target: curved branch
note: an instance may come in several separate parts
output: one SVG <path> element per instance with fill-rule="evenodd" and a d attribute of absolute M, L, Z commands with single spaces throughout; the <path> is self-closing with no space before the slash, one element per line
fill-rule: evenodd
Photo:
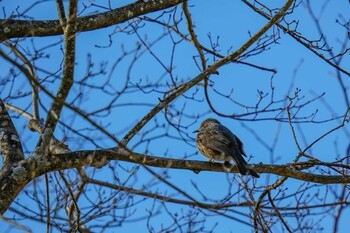
<path fill-rule="evenodd" d="M 255 33 L 252 37 L 250 37 L 248 41 L 241 46 L 236 52 L 241 55 L 245 50 L 246 50 L 262 36 L 273 26 L 278 23 L 279 20 L 285 15 L 292 4 L 294 0 L 287 0 L 277 13 L 262 27 L 261 27 L 259 31 Z M 205 80 L 204 85 L 204 89 L 205 97 L 210 108 L 213 112 L 220 116 L 227 117 L 227 115 L 219 112 L 216 110 L 210 100 L 208 92 L 208 87 L 207 80 Z M 232 54 L 226 57 L 227 61 L 233 61 L 238 57 L 236 56 L 232 56 L 235 54 Z"/>
<path fill-rule="evenodd" d="M 196 77 L 189 81 L 185 83 L 174 92 L 164 99 L 157 105 L 136 124 L 124 137 L 121 142 L 125 147 L 131 139 L 142 127 L 146 125 L 149 120 L 176 98 L 181 95 L 188 90 L 198 83 L 207 78 L 212 74 L 217 73 L 217 69 L 235 60 L 239 56 L 255 42 L 271 27 L 283 16 L 293 2 L 293 0 L 287 0 L 286 2 L 279 12 L 265 25 L 254 35 L 239 48 L 227 56 L 221 59 L 214 62 L 205 70 L 200 74 Z"/>
<path fill-rule="evenodd" d="M 25 55 L 9 42 L 5 41 L 4 43 L 25 65 L 28 72 L 29 73 L 24 75 L 28 78 L 29 83 L 32 87 L 32 100 L 33 118 L 38 120 L 40 118 L 39 115 L 39 109 L 38 105 L 39 99 L 38 93 L 39 93 L 38 87 L 36 84 L 38 79 L 34 70 L 34 68 L 31 63 L 26 57 Z M 8 57 L 6 55 L 5 59 L 10 57 Z"/>
<path fill-rule="evenodd" d="M 184 1 L 182 0 L 169 0 L 165 1 L 161 0 L 153 0 L 147 2 L 139 1 L 114 10 L 97 14 L 77 18 L 76 27 L 77 25 L 77 32 L 89 31 L 103 28 L 124 22 L 130 19 L 149 13 L 172 7 Z M 42 36 L 50 36 L 63 34 L 63 30 L 59 20 L 18 20 L 7 19 L 3 20 L 0 20 L 0 42 L 12 38 Z"/>
<path fill-rule="evenodd" d="M 302 40 L 294 30 L 291 30 L 281 24 L 277 22 L 276 25 L 298 42 L 313 53 L 331 66 L 335 68 L 337 70 L 348 76 L 350 76 L 350 72 L 345 70 L 339 66 L 335 63 L 332 62 L 333 57 L 328 59 L 322 54 L 320 53 L 311 46 L 306 42 Z M 248 1 L 247 0 L 243 0 L 243 2 L 256 12 L 258 13 L 265 18 L 269 20 L 271 19 L 271 16 L 270 16 L 261 10 L 260 10 Z"/>

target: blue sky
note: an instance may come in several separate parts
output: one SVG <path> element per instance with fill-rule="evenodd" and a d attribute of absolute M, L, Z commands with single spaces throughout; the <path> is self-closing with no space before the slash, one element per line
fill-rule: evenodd
<path fill-rule="evenodd" d="M 301 115 L 308 115 L 318 110 L 316 120 L 320 121 L 331 118 L 332 114 L 323 103 L 327 102 L 338 116 L 343 114 L 347 108 L 333 69 L 289 36 L 281 32 L 279 43 L 271 45 L 269 50 L 261 54 L 249 58 L 244 61 L 278 70 L 273 79 L 276 99 L 284 99 L 288 95 L 292 96 L 296 88 L 300 88 L 305 101 L 325 93 L 324 98 L 309 105 L 300 112 Z M 188 121 L 189 128 L 185 128 L 187 141 L 177 140 L 179 133 L 171 127 L 168 132 L 172 136 L 149 141 L 151 144 L 142 144 L 134 148 L 136 152 L 175 158 L 181 158 L 196 153 L 192 131 L 198 128 L 200 121 L 208 117 L 216 117 L 243 140 L 247 154 L 253 156 L 250 163 L 273 163 L 281 164 L 291 162 L 298 153 L 288 124 L 275 121 L 240 121 L 218 117 L 210 112 L 195 123 Z M 210 1 L 190 1 L 192 15 L 199 41 L 205 46 L 209 46 L 208 32 L 214 38 L 219 37 L 221 53 L 225 54 L 238 48 L 249 38 L 249 31 L 252 35 L 267 21 L 239 1 Z M 106 65 L 108 72 L 122 54 L 121 43 L 127 51 L 133 49 L 138 39 L 136 35 L 117 33 L 112 34 L 112 45 L 105 48 L 98 48 L 109 44 L 109 39 L 106 35 L 116 31 L 116 25 L 102 30 L 78 34 L 77 45 L 75 79 L 82 80 L 87 70 L 87 55 L 91 54 L 94 65 L 93 70 L 98 71 L 100 64 Z M 220 68 L 219 75 L 215 75 L 210 78 L 215 84 L 215 89 L 227 94 L 233 91 L 232 98 L 252 107 L 258 99 L 257 89 L 269 94 L 272 73 L 259 70 L 239 64 L 231 64 Z M 150 110 L 163 96 L 162 92 L 154 91 L 149 93 L 132 93 L 119 99 L 117 104 L 142 103 L 142 107 L 129 105 L 118 108 L 109 113 L 107 118 L 92 118 L 120 139 L 127 130 Z M 197 174 L 187 171 L 169 170 L 170 181 L 187 191 L 195 193 L 196 198 L 202 201 L 200 195 L 195 191 L 191 182 L 195 182 L 209 197 L 220 199 L 224 197 L 230 184 L 240 182 L 237 175 L 206 172 Z M 340 13 L 345 17 L 350 9 L 348 1 L 330 1 L 320 22 L 335 52 L 338 53 L 340 48 L 339 39 L 343 39 L 345 35 L 334 19 Z M 315 145 L 308 153 L 324 161 L 334 161 L 336 156 L 345 156 L 348 140 L 344 131 L 340 129 Z M 152 55 L 146 52 L 134 65 L 130 73 L 129 85 L 144 84 L 147 79 L 156 80 L 164 74 L 162 66 Z M 174 58 L 174 72 L 179 80 L 189 80 L 200 73 L 193 60 L 196 50 L 188 43 L 184 42 L 177 46 Z M 336 120 L 321 124 L 303 123 L 295 127 L 303 148 L 318 137 L 340 123 Z M 194 116 L 208 112 L 208 106 L 204 100 L 203 88 L 197 86 L 188 91 L 188 96 L 197 91 L 196 99 L 200 101 L 192 101 L 182 97 L 175 101 L 174 106 L 179 109 L 184 107 L 186 114 Z M 320 38 L 309 15 L 302 3 L 287 20 L 299 19 L 299 31 L 314 40 Z M 239 223 L 220 217 L 207 217 L 207 228 L 219 222 L 214 232 L 250 232 L 251 228 Z M 111 74 L 112 80 L 107 90 L 120 90 L 124 84 L 129 65 L 132 59 L 132 55 L 123 59 Z M 78 106 L 91 112 L 103 105 L 105 98 L 112 98 L 95 89 L 84 96 L 84 101 Z M 67 142 L 72 150 L 95 149 L 95 144 L 82 141 L 71 135 L 62 125 L 54 132 L 57 138 L 67 137 Z M 29 14 L 38 19 L 56 19 L 55 1 L 44 1 L 32 9 Z M 211 90 L 210 94 L 217 109 L 227 114 L 244 113 L 245 109 L 218 95 Z M 51 71 L 59 70 L 63 54 L 59 45 L 50 49 L 48 58 L 35 63 Z M 170 65 L 172 44 L 167 36 L 151 49 L 166 65 Z M 149 24 L 139 30 L 141 37 L 151 41 L 163 34 L 163 28 L 153 24 Z M 23 140 L 34 142 L 38 136 L 26 129 L 24 119 L 14 119 L 17 128 Z M 75 119 L 69 110 L 64 110 L 61 120 L 71 122 L 74 118 L 74 128 L 81 130 L 92 126 L 79 117 Z M 38 49 L 59 40 L 62 36 L 34 38 L 33 43 Z M 114 142 L 101 133 L 95 132 L 96 142 L 101 149 L 114 146 Z M 20 4 L 21 8 L 32 1 L 4 1 L 0 2 L 0 6 L 6 8 L 8 14 Z M 297 188 L 306 186 L 305 182 L 289 179 L 284 187 L 286 194 L 293 193 Z M 256 185 L 263 187 L 280 178 L 263 174 Z M 142 188 L 143 182 L 152 179 L 148 172 L 141 171 L 134 188 Z M 136 145 L 141 136 L 155 125 L 152 120 L 130 143 L 130 147 Z M 128 224 L 121 228 L 115 228 L 114 232 L 132 232 L 140 227 L 136 224 Z M 26 107 L 30 104 L 30 98 L 10 99 L 15 106 Z M 191 212 L 191 207 L 168 205 L 173 213 Z M 329 232 L 333 226 L 330 216 L 321 219 L 324 232 Z M 90 80 L 94 84 L 103 84 L 109 73 L 98 75 Z M 112 177 L 106 166 L 96 171 L 95 177 Z M 170 222 L 169 218 L 161 216 L 152 220 L 155 226 Z M 278 142 L 272 154 L 256 136 L 269 146 L 278 136 Z M 341 218 L 340 232 L 345 232 L 347 210 Z M 164 133 L 165 128 L 159 128 L 149 133 L 146 138 Z M 328 189 L 321 185 L 313 189 L 319 189 L 320 195 L 324 195 L 326 200 L 332 198 L 324 193 Z M 79 91 L 78 86 L 74 86 L 68 100 L 72 101 Z M 22 43 L 22 47 L 31 51 L 32 41 L 29 39 Z M 137 209 L 149 209 L 153 200 L 148 200 Z M 349 56 L 345 56 L 342 67 L 346 70 L 349 65 Z M 0 61 L 0 70 L 9 70 L 8 64 Z M 44 95 L 42 103 L 48 108 L 50 100 Z M 159 113 L 156 118 L 160 122 L 165 122 L 163 113 Z M 56 90 L 58 81 L 47 87 L 52 91 Z M 35 143 L 27 143 L 25 148 L 30 152 Z M 315 11 L 319 11 L 321 3 L 312 3 Z M 207 160 L 197 154 L 188 159 Z M 158 189 L 163 193 L 168 188 L 159 184 Z M 29 86 L 20 86 L 18 90 L 29 91 Z M 9 92 L 9 86 L 5 86 L 1 96 Z M 23 191 L 18 198 L 22 200 L 27 200 Z M 131 169 L 134 165 L 124 163 L 121 165 Z M 237 209 L 246 213 L 250 213 L 250 209 Z M 282 232 L 277 226 L 273 232 Z M 105 5 L 107 1 L 94 1 Z M 160 87 L 160 91 L 167 91 L 166 87 Z M 39 224 L 38 229 L 44 229 L 44 225 Z M 32 183 L 25 189 L 32 190 Z M 124 5 L 128 1 L 120 1 L 120 5 Z M 153 169 L 161 173 L 165 169 Z M 120 177 L 129 175 L 121 172 Z M 0 222 L 5 227 L 9 227 L 4 222 Z M 112 166 L 117 166 L 115 162 L 111 162 Z M 0 18 L 5 17 L 0 11 Z M 121 28 L 127 24 L 117 25 Z M 151 17 L 160 14 L 155 12 Z M 334 185 L 337 190 L 341 187 Z M 343 74 L 344 79 L 349 78 Z"/>

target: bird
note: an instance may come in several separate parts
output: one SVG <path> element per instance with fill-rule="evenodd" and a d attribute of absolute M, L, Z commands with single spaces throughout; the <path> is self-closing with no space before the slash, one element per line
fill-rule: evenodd
<path fill-rule="evenodd" d="M 214 160 L 223 161 L 226 163 L 233 159 L 241 175 L 250 175 L 256 178 L 261 176 L 249 166 L 245 160 L 242 155 L 247 156 L 243 148 L 243 144 L 241 140 L 226 127 L 217 120 L 213 118 L 208 118 L 202 122 L 198 130 L 193 131 L 193 133 L 197 133 L 196 140 L 196 144 L 198 149 L 202 155 L 208 158 L 210 162 L 214 162 Z"/>

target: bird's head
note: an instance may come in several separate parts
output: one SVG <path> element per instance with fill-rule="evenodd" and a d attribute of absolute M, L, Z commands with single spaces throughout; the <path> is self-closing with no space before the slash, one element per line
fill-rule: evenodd
<path fill-rule="evenodd" d="M 206 129 L 208 127 L 213 126 L 211 125 L 222 124 L 219 121 L 213 118 L 209 118 L 205 120 L 201 123 L 201 124 L 199 129 L 194 131 L 193 132 L 193 133 L 197 133 L 202 130 Z"/>

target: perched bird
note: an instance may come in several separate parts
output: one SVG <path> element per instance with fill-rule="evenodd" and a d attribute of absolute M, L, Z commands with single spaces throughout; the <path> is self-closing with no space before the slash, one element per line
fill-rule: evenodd
<path fill-rule="evenodd" d="M 247 156 L 243 149 L 243 144 L 239 138 L 217 120 L 212 118 L 209 118 L 202 122 L 199 129 L 194 131 L 198 133 L 196 139 L 196 145 L 200 152 L 212 162 L 216 160 L 228 162 L 233 159 L 235 162 L 239 171 L 243 175 L 250 175 L 254 177 L 259 178 L 259 174 L 250 167 L 242 156 L 242 155 Z"/>

